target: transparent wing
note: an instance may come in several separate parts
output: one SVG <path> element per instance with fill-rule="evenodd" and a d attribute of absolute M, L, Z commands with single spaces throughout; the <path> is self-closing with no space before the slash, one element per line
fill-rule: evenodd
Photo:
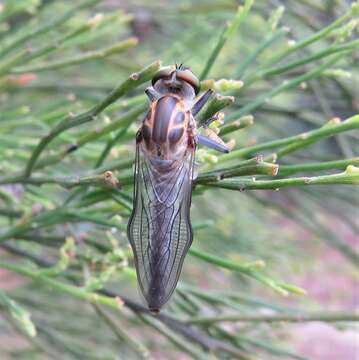
<path fill-rule="evenodd" d="M 128 226 L 128 235 L 134 254 L 137 276 L 141 290 L 151 310 L 158 311 L 168 300 L 175 288 L 180 274 L 184 258 L 192 242 L 192 229 L 190 221 L 190 211 L 194 156 L 194 151 L 188 150 L 182 159 L 174 160 L 156 160 L 145 157 L 140 142 L 136 148 L 134 207 Z"/>

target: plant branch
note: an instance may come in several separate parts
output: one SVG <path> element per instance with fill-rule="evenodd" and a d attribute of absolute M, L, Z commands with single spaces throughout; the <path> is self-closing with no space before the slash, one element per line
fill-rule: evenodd
<path fill-rule="evenodd" d="M 317 176 L 315 177 L 308 177 L 290 178 L 274 180 L 239 179 L 226 179 L 215 182 L 207 182 L 205 186 L 218 187 L 226 189 L 242 191 L 249 190 L 276 190 L 281 188 L 294 186 L 319 185 L 337 184 L 348 185 L 359 185 L 359 168 L 349 165 L 345 171 L 338 174 Z"/>
<path fill-rule="evenodd" d="M 56 290 L 70 295 L 79 299 L 87 301 L 94 304 L 102 304 L 110 307 L 119 311 L 122 307 L 121 303 L 115 299 L 97 293 L 93 293 L 79 287 L 72 285 L 66 283 L 61 281 L 56 280 L 47 276 L 42 272 L 30 269 L 30 268 L 13 263 L 5 262 L 0 260 L 0 268 L 9 270 L 42 283 Z"/>
<path fill-rule="evenodd" d="M 98 315 L 115 335 L 120 341 L 125 341 L 141 358 L 145 359 L 149 357 L 150 353 L 148 349 L 140 342 L 138 341 L 130 335 L 127 334 L 121 327 L 117 325 L 109 315 L 97 304 L 92 304 L 95 310 Z"/>
<path fill-rule="evenodd" d="M 255 76 L 256 79 L 266 77 L 277 75 L 282 73 L 293 69 L 299 66 L 307 64 L 313 61 L 318 60 L 332 54 L 350 50 L 356 50 L 359 46 L 359 40 L 355 40 L 345 44 L 341 44 L 337 46 L 332 46 L 317 53 L 311 55 L 299 60 L 290 63 L 285 65 L 278 66 L 261 71 L 257 74 Z"/>
<path fill-rule="evenodd" d="M 233 132 L 246 127 L 253 125 L 254 121 L 254 117 L 253 116 L 249 114 L 244 116 L 239 119 L 234 121 L 229 124 L 220 127 L 219 135 L 221 136 L 226 135 Z"/>
<path fill-rule="evenodd" d="M 219 94 L 215 94 L 215 96 L 210 99 L 208 103 L 205 107 L 198 115 L 196 119 L 197 121 L 198 127 L 202 125 L 209 119 L 225 107 L 226 107 L 234 103 L 234 99 L 235 100 L 233 96 L 224 96 Z"/>
<path fill-rule="evenodd" d="M 350 18 L 358 14 L 359 10 L 359 4 L 356 0 L 356 2 L 352 4 L 351 9 L 345 14 L 336 20 L 326 27 L 317 32 L 285 50 L 280 53 L 271 59 L 270 64 L 275 64 L 282 60 L 289 55 L 298 50 L 308 46 L 309 45 L 328 36 L 330 34 L 336 29 L 347 22 Z"/>
<path fill-rule="evenodd" d="M 65 22 L 76 14 L 78 14 L 80 10 L 93 6 L 102 0 L 86 0 L 71 8 L 59 17 L 57 13 L 52 20 L 45 24 L 43 24 L 36 28 L 32 30 L 28 31 L 21 31 L 19 35 L 10 43 L 2 49 L 0 53 L 0 57 L 2 57 L 9 53 L 13 49 L 25 43 L 28 39 L 33 39 L 37 36 L 45 33 L 52 30 L 58 26 Z"/>
<path fill-rule="evenodd" d="M 193 256 L 211 264 L 233 271 L 238 272 L 254 279 L 268 286 L 278 293 L 283 296 L 288 296 L 288 292 L 290 292 L 301 295 L 305 294 L 305 290 L 290 284 L 288 284 L 274 280 L 262 274 L 262 273 L 257 270 L 265 266 L 264 261 L 258 261 L 252 262 L 245 264 L 241 264 L 235 263 L 229 260 L 218 257 L 195 249 L 196 248 L 191 247 L 188 253 Z"/>
<path fill-rule="evenodd" d="M 279 166 L 276 164 L 265 162 L 255 159 L 253 164 L 249 164 L 243 165 L 239 164 L 235 166 L 226 168 L 222 168 L 214 171 L 201 173 L 198 176 L 195 181 L 195 184 L 203 184 L 208 182 L 219 181 L 226 178 L 241 176 L 254 175 L 269 175 L 274 176 L 277 174 Z"/>
<path fill-rule="evenodd" d="M 14 179 L 16 183 L 28 184 L 40 186 L 44 184 L 56 184 L 66 188 L 71 188 L 79 186 L 98 186 L 102 187 L 115 189 L 119 187 L 120 185 L 117 179 L 110 170 L 100 175 L 89 176 L 85 177 L 77 177 L 73 178 L 65 177 L 51 177 L 41 176 L 25 178 L 25 177 Z M 13 181 L 9 183 L 14 183 Z"/>
<path fill-rule="evenodd" d="M 41 281 L 38 277 L 38 274 L 42 276 L 42 281 L 58 290 L 79 298 L 87 301 L 98 306 L 100 304 L 111 307 L 117 310 L 123 306 L 126 306 L 134 312 L 139 318 L 143 318 L 143 314 L 150 315 L 146 319 L 151 319 L 155 316 L 150 313 L 148 309 L 127 298 L 117 294 L 112 291 L 105 289 L 98 290 L 98 293 L 91 293 L 84 291 L 76 286 L 69 285 L 59 281 L 50 279 L 42 273 L 36 273 L 26 268 L 8 263 L 0 262 L 0 268 L 5 268 L 23 275 Z M 232 346 L 221 341 L 210 337 L 205 333 L 186 324 L 170 316 L 163 314 L 159 314 L 154 317 L 171 330 L 171 339 L 180 341 L 180 345 L 186 343 L 174 336 L 173 331 L 182 335 L 191 341 L 201 346 L 205 349 L 211 351 L 224 351 L 235 355 L 244 360 L 250 360 L 252 358 Z M 22 250 L 18 253 L 17 248 L 10 247 L 9 251 L 15 251 L 19 255 L 30 259 L 39 265 L 48 268 L 57 264 L 38 257 L 34 257 Z M 67 277 L 74 283 L 75 278 L 68 272 L 62 275 Z M 190 347 L 184 346 L 187 351 L 200 355 L 199 351 L 190 351 Z M 53 281 L 49 283 L 43 280 L 48 279 Z M 150 320 L 152 326 L 154 321 Z M 64 287 L 61 285 L 67 285 Z M 55 285 L 62 284 L 59 286 Z"/>
<path fill-rule="evenodd" d="M 235 77 L 237 79 L 241 79 L 245 72 L 248 67 L 254 63 L 257 57 L 278 40 L 282 38 L 286 35 L 288 34 L 289 30 L 288 28 L 281 28 L 265 37 L 258 47 L 250 54 L 244 59 L 244 61 L 239 64 L 237 70 L 236 68 Z"/>
<path fill-rule="evenodd" d="M 285 80 L 279 85 L 275 87 L 270 91 L 259 96 L 253 101 L 244 106 L 239 110 L 227 116 L 227 122 L 231 122 L 248 113 L 251 112 L 267 102 L 282 92 L 296 87 L 301 83 L 308 80 L 318 77 L 322 72 L 333 65 L 340 60 L 343 56 L 348 54 L 352 52 L 352 50 L 346 50 L 334 56 L 326 62 L 299 76 L 295 77 L 290 80 Z"/>
<path fill-rule="evenodd" d="M 60 60 L 52 62 L 36 64 L 22 67 L 16 67 L 10 71 L 14 74 L 19 74 L 33 72 L 38 72 L 58 69 L 63 68 L 70 66 L 80 64 L 89 61 L 98 59 L 102 59 L 115 54 L 121 53 L 138 44 L 138 39 L 133 37 L 132 37 L 105 49 L 88 52 L 84 54 L 81 54 L 75 57 Z"/>
<path fill-rule="evenodd" d="M 200 76 L 200 80 L 205 79 L 208 75 L 214 63 L 226 42 L 234 33 L 238 29 L 240 25 L 246 17 L 253 3 L 253 0 L 245 0 L 244 6 L 239 6 L 235 16 L 231 23 L 229 23 L 223 31 L 205 66 Z"/>
<path fill-rule="evenodd" d="M 64 118 L 49 134 L 42 138 L 38 145 L 33 152 L 28 162 L 24 173 L 25 177 L 29 177 L 41 153 L 52 140 L 66 130 L 78 126 L 95 119 L 97 115 L 103 111 L 104 109 L 126 93 L 132 90 L 148 80 L 157 72 L 160 67 L 160 62 L 156 61 L 141 71 L 137 73 L 132 74 L 129 78 L 116 88 L 97 105 L 90 110 L 77 116 L 71 115 Z"/>
<path fill-rule="evenodd" d="M 223 155 L 218 158 L 218 162 L 222 162 L 235 159 L 257 153 L 263 150 L 278 148 L 282 147 L 281 152 L 277 153 L 277 157 L 282 156 L 290 151 L 293 151 L 323 139 L 337 134 L 346 131 L 359 128 L 359 115 L 355 115 L 343 121 L 336 118 L 330 121 L 321 128 L 282 139 L 266 142 L 241 149 L 233 151 L 231 153 Z"/>
<path fill-rule="evenodd" d="M 314 321 L 331 322 L 359 322 L 359 313 L 333 312 L 322 312 L 320 313 L 296 314 L 265 315 L 229 315 L 209 317 L 205 317 L 193 318 L 187 321 L 188 324 L 207 325 L 216 323 L 221 322 L 265 322 L 269 323 L 280 322 L 310 322 Z"/>
<path fill-rule="evenodd" d="M 278 176 L 285 176 L 300 172 L 305 172 L 318 171 L 338 169 L 339 170 L 344 170 L 347 166 L 352 165 L 358 167 L 359 165 L 359 157 L 347 159 L 313 163 L 296 164 L 290 165 L 280 165 Z"/>

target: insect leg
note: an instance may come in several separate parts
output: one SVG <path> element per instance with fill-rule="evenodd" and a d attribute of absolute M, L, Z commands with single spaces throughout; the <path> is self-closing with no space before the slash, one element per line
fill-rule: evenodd
<path fill-rule="evenodd" d="M 158 100 L 161 96 L 153 87 L 148 87 L 145 91 L 146 94 L 151 102 Z"/>
<path fill-rule="evenodd" d="M 219 117 L 218 113 L 208 119 L 202 124 L 198 127 L 202 127 L 204 128 L 208 127 L 211 123 L 219 119 Z"/>
<path fill-rule="evenodd" d="M 223 144 L 220 143 L 215 141 L 216 140 L 210 139 L 210 138 L 200 134 L 198 134 L 197 137 L 197 142 L 211 149 L 213 149 L 223 153 L 229 153 L 229 148 Z"/>
<path fill-rule="evenodd" d="M 213 93 L 213 91 L 214 90 L 210 89 L 203 94 L 193 106 L 191 110 L 193 116 L 195 116 L 203 107 L 209 99 Z"/>

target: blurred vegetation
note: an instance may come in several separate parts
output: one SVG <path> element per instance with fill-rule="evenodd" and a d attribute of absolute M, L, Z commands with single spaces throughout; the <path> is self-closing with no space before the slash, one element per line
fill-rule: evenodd
<path fill-rule="evenodd" d="M 278 326 L 277 321 L 305 321 L 346 322 L 359 321 L 356 313 L 319 305 L 304 296 L 305 290 L 291 282 L 304 266 L 312 275 L 312 281 L 321 286 L 315 266 L 328 260 L 315 250 L 323 243 L 338 252 L 350 268 L 349 278 L 359 266 L 358 250 L 342 237 L 341 226 L 355 235 L 358 231 L 358 217 L 359 151 L 358 40 L 359 3 L 347 1 L 246 1 L 241 6 L 233 0 L 184 2 L 99 1 L 2 0 L 0 6 L 0 269 L 0 289 L 0 359 L 93 359 L 180 358 L 185 353 L 189 358 L 306 359 L 305 355 L 295 352 L 288 335 L 290 324 Z M 184 63 L 203 79 L 203 88 L 213 87 L 218 94 L 203 112 L 203 118 L 220 110 L 225 112 L 224 123 L 217 121 L 212 126 L 234 149 L 224 156 L 200 147 L 197 152 L 197 176 L 192 209 L 195 237 L 175 295 L 163 313 L 155 317 L 149 314 L 139 298 L 131 253 L 125 231 L 132 204 L 132 171 L 135 133 L 147 107 L 144 89 L 161 64 Z M 283 299 L 290 295 L 298 305 L 290 306 Z M 20 275 L 10 284 L 12 273 Z"/>

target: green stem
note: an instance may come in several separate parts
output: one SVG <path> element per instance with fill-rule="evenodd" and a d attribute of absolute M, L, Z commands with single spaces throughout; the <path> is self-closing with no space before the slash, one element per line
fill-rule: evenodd
<path fill-rule="evenodd" d="M 126 332 L 122 327 L 117 325 L 109 315 L 107 315 L 105 311 L 101 309 L 101 307 L 97 304 L 93 304 L 95 310 L 98 315 L 115 335 L 120 341 L 124 341 L 143 359 L 149 358 L 150 353 L 148 349 L 140 342 Z"/>
<path fill-rule="evenodd" d="M 335 312 L 331 313 L 323 312 L 321 313 L 297 314 L 263 315 L 229 315 L 209 317 L 193 318 L 187 321 L 188 324 L 204 325 L 213 324 L 219 322 L 263 322 L 267 323 L 282 322 L 310 322 L 314 321 L 329 322 L 359 322 L 359 314 L 357 313 Z"/>
<path fill-rule="evenodd" d="M 352 4 L 351 9 L 345 14 L 326 27 L 317 32 L 310 36 L 299 42 L 293 46 L 283 51 L 271 59 L 270 64 L 275 64 L 282 60 L 286 57 L 294 52 L 307 46 L 313 43 L 326 37 L 336 29 L 347 22 L 352 16 L 357 14 L 359 10 L 359 6 L 358 1 Z"/>
<path fill-rule="evenodd" d="M 235 100 L 233 96 L 225 96 L 218 94 L 216 94 L 208 103 L 205 107 L 198 115 L 196 118 L 198 126 L 202 125 L 209 119 L 225 107 L 226 107 L 234 103 L 234 99 Z"/>
<path fill-rule="evenodd" d="M 310 360 L 310 359 L 297 354 L 290 351 L 285 348 L 280 347 L 276 346 L 273 346 L 271 342 L 270 343 L 266 343 L 262 341 L 241 335 L 240 336 L 236 336 L 236 338 L 239 344 L 241 344 L 245 342 L 255 347 L 263 350 L 270 354 L 277 355 L 275 356 L 285 357 L 285 359 L 306 360 Z"/>
<path fill-rule="evenodd" d="M 246 342 L 252 345 L 257 348 L 265 350 L 268 353 L 283 357 L 290 359 L 291 358 L 297 360 L 310 360 L 309 358 L 301 356 L 286 349 L 280 347 L 274 346 L 270 343 L 270 344 L 259 341 L 256 339 L 245 337 L 241 335 L 242 336 L 236 336 L 236 338 L 239 344 Z"/>
<path fill-rule="evenodd" d="M 299 148 L 310 144 L 342 132 L 359 128 L 359 115 L 355 115 L 343 121 L 330 121 L 322 127 L 311 131 L 286 138 L 263 143 L 245 148 L 233 151 L 218 158 L 218 162 L 223 162 L 258 153 L 259 151 L 277 148 L 285 146 L 288 146 L 282 149 L 281 157 L 290 149 L 293 151 Z M 293 149 L 294 145 L 297 148 Z"/>
<path fill-rule="evenodd" d="M 105 49 L 99 50 L 94 51 L 79 55 L 75 57 L 47 63 L 42 63 L 34 65 L 27 66 L 14 68 L 11 73 L 17 74 L 33 72 L 38 72 L 51 70 L 63 68 L 74 65 L 80 64 L 85 62 L 99 59 L 103 59 L 109 56 L 116 54 L 121 53 L 138 44 L 137 38 L 132 37 Z"/>
<path fill-rule="evenodd" d="M 87 133 L 80 137 L 76 144 L 76 145 L 80 147 L 87 143 L 91 142 L 100 138 L 105 135 L 122 128 L 128 127 L 131 123 L 135 121 L 137 117 L 145 111 L 148 106 L 147 104 L 142 104 L 129 111 L 117 120 L 112 122 L 101 129 L 92 131 Z"/>
<path fill-rule="evenodd" d="M 29 180 L 22 174 L 20 172 L 7 176 L 0 178 L 0 185 L 15 183 L 32 184 L 36 185 L 40 185 L 48 183 L 57 183 L 58 178 L 60 182 L 59 185 L 65 186 L 70 186 L 85 185 L 86 178 L 88 178 L 87 182 L 90 183 L 93 181 L 93 185 L 101 185 L 101 179 L 96 179 L 96 175 L 101 175 L 103 176 L 105 172 L 109 171 L 118 170 L 123 170 L 130 169 L 134 163 L 134 159 L 124 160 L 121 158 L 117 160 L 110 162 L 103 166 L 97 168 L 87 173 L 87 176 L 82 178 L 85 181 L 80 181 L 80 185 L 78 183 L 81 178 L 73 178 L 40 176 L 34 177 L 30 177 Z M 54 164 L 64 158 L 69 152 L 63 152 L 56 155 L 50 156 L 44 159 L 45 161 L 40 161 L 34 169 L 39 169 L 50 164 Z M 123 183 L 124 179 L 127 185 L 127 176 L 121 176 L 121 184 L 125 184 Z M 94 179 L 91 179 L 92 176 Z"/>
<path fill-rule="evenodd" d="M 24 57 L 29 53 L 29 50 L 27 49 L 22 49 L 24 50 L 20 50 L 19 52 L 9 59 L 8 59 L 4 62 L 0 63 L 0 77 L 6 75 L 12 67 L 23 61 Z"/>
<path fill-rule="evenodd" d="M 42 152 L 50 142 L 64 131 L 91 121 L 108 106 L 125 94 L 152 78 L 152 77 L 159 69 L 161 64 L 158 60 L 141 71 L 133 74 L 125 81 L 117 87 L 97 105 L 90 110 L 77 116 L 71 115 L 64 118 L 49 134 L 42 138 L 38 145 L 33 152 L 26 166 L 24 176 L 29 177 L 35 165 L 38 158 Z"/>
<path fill-rule="evenodd" d="M 5 216 L 11 218 L 18 218 L 22 216 L 23 212 L 20 210 L 11 209 L 7 208 L 0 208 L 0 216 Z"/>
<path fill-rule="evenodd" d="M 25 43 L 28 39 L 33 39 L 37 36 L 45 33 L 52 30 L 58 26 L 65 22 L 76 14 L 78 14 L 80 10 L 93 6 L 102 0 L 86 0 L 76 5 L 71 8 L 62 15 L 61 16 L 55 15 L 54 18 L 47 23 L 43 25 L 41 25 L 37 28 L 32 30 L 26 31 L 21 32 L 12 42 L 2 49 L 0 53 L 0 58 L 4 56 L 9 53 L 13 49 Z"/>
<path fill-rule="evenodd" d="M 286 90 L 296 87 L 301 83 L 310 79 L 318 77 L 324 70 L 330 67 L 341 59 L 345 55 L 353 51 L 348 51 L 348 50 L 340 53 L 333 57 L 328 61 L 306 73 L 302 75 L 296 77 L 290 80 L 285 80 L 279 85 L 275 87 L 270 91 L 257 97 L 253 102 L 251 102 L 243 107 L 238 111 L 233 113 L 226 118 L 227 122 L 230 122 L 256 109 L 262 105 L 266 103 L 277 95 Z"/>
<path fill-rule="evenodd" d="M 278 171 L 278 165 L 276 164 L 258 161 L 252 165 L 251 164 L 242 166 L 238 165 L 231 167 L 220 169 L 210 172 L 200 173 L 194 182 L 197 184 L 205 183 L 215 181 L 219 181 L 225 178 L 231 177 L 252 175 L 256 175 L 258 174 L 275 176 Z"/>
<path fill-rule="evenodd" d="M 111 151 L 111 150 L 115 144 L 119 142 L 119 141 L 126 133 L 128 128 L 126 127 L 122 127 L 118 132 L 118 133 L 109 140 L 108 141 L 106 145 L 96 162 L 95 167 L 95 168 L 99 168 L 103 163 Z"/>
<path fill-rule="evenodd" d="M 235 74 L 234 78 L 239 79 L 241 79 L 245 72 L 247 68 L 255 62 L 256 58 L 275 42 L 283 37 L 287 34 L 288 34 L 288 29 L 286 28 L 282 28 L 270 34 L 266 37 L 264 39 L 261 43 L 251 54 L 246 57 L 244 61 L 240 63 L 235 73 Z"/>
<path fill-rule="evenodd" d="M 94 29 L 95 26 L 97 30 L 106 23 L 112 23 L 120 17 L 122 21 L 127 21 L 128 17 L 124 16 L 122 12 L 115 12 L 108 15 L 104 18 L 97 24 L 93 23 L 92 19 L 83 24 L 82 24 L 66 33 L 50 43 L 43 46 L 31 52 L 31 54 L 24 59 L 24 63 L 29 63 L 28 62 L 40 57 L 47 55 L 52 52 L 58 50 L 63 46 L 67 46 L 70 41 L 89 32 Z"/>
<path fill-rule="evenodd" d="M 66 293 L 76 298 L 87 301 L 93 304 L 102 304 L 117 310 L 120 310 L 122 306 L 120 302 L 113 298 L 98 294 L 99 293 L 93 293 L 79 287 L 75 286 L 56 280 L 52 278 L 48 277 L 42 273 L 17 264 L 0 261 L 0 268 L 9 270 L 17 273 L 24 276 L 45 284 L 54 289 L 61 292 Z"/>
<path fill-rule="evenodd" d="M 226 179 L 215 182 L 210 182 L 206 183 L 206 186 L 218 187 L 226 189 L 242 191 L 247 190 L 276 190 L 281 188 L 294 186 L 321 185 L 335 184 L 350 185 L 359 185 L 359 168 L 349 165 L 346 171 L 338 174 L 318 176 L 314 177 L 306 177 L 292 178 L 273 180 L 240 179 Z"/>
<path fill-rule="evenodd" d="M 89 132 L 80 137 L 78 141 L 75 142 L 75 148 L 78 149 L 88 143 L 88 142 L 96 140 L 117 129 L 123 129 L 129 126 L 145 109 L 147 105 L 140 105 L 142 106 L 137 106 L 133 109 L 122 115 L 122 116 L 111 123 L 96 131 Z M 68 147 L 55 154 L 44 156 L 42 160 L 38 161 L 34 167 L 34 171 L 35 170 L 41 169 L 49 165 L 53 165 L 61 161 L 72 153 Z M 103 172 L 108 170 L 119 169 L 123 169 L 123 160 L 119 160 L 102 168 L 102 170 L 98 169 L 97 171 L 98 173 Z M 12 178 L 22 178 L 22 173 L 17 173 L 6 177 L 0 178 L 0 184 L 3 183 Z M 133 162 L 126 161 L 126 167 L 131 167 Z"/>
<path fill-rule="evenodd" d="M 60 177 L 49 177 L 43 176 L 26 178 L 26 177 L 19 178 L 14 182 L 18 183 L 35 185 L 40 186 L 44 184 L 56 184 L 66 188 L 70 188 L 80 186 L 98 186 L 108 188 L 115 188 L 115 189 L 119 187 L 119 182 L 109 170 L 103 174 L 85 177 L 70 178 Z"/>
<path fill-rule="evenodd" d="M 99 213 L 94 214 L 78 209 L 69 209 L 64 207 L 51 210 L 46 210 L 34 216 L 27 217 L 26 219 L 20 219 L 20 221 L 9 229 L 0 234 L 0 242 L 13 238 L 18 238 L 20 235 L 25 234 L 36 229 L 36 230 L 47 227 L 66 222 L 79 222 L 84 221 L 113 228 L 116 228 L 122 231 L 127 227 L 121 222 L 117 221 L 116 219 L 110 220 Z"/>
<path fill-rule="evenodd" d="M 239 119 L 234 121 L 229 124 L 222 126 L 218 129 L 220 129 L 219 135 L 221 136 L 226 135 L 233 132 L 243 128 L 245 128 L 254 124 L 254 117 L 251 115 L 245 115 Z"/>
<path fill-rule="evenodd" d="M 188 253 L 193 256 L 211 264 L 233 271 L 241 273 L 254 279 L 268 286 L 283 296 L 287 296 L 289 291 L 296 294 L 305 294 L 304 290 L 295 286 L 275 281 L 258 272 L 258 268 L 262 268 L 265 264 L 261 261 L 257 261 L 244 264 L 240 264 L 203 252 L 191 247 Z"/>
<path fill-rule="evenodd" d="M 261 71 L 254 76 L 253 80 L 249 80 L 249 83 L 255 80 L 260 78 L 267 77 L 280 74 L 293 69 L 299 66 L 307 64 L 313 61 L 318 60 L 332 54 L 343 52 L 351 51 L 357 49 L 359 46 L 359 40 L 354 40 L 354 41 L 336 46 L 332 46 L 326 49 L 314 54 L 301 59 L 282 66 L 278 66 L 270 68 L 266 70 Z M 248 85 L 247 81 L 246 83 L 247 87 Z"/>
<path fill-rule="evenodd" d="M 177 335 L 172 329 L 157 321 L 151 317 L 140 314 L 136 314 L 144 323 L 153 328 L 159 333 L 165 337 L 171 342 L 178 348 L 182 351 L 190 355 L 194 359 L 204 360 L 208 358 L 203 351 L 196 347 L 192 346 L 186 341 Z"/>
<path fill-rule="evenodd" d="M 245 0 L 244 6 L 239 7 L 235 16 L 231 23 L 226 26 L 222 33 L 205 66 L 200 76 L 200 80 L 205 79 L 208 75 L 212 67 L 220 52 L 224 46 L 226 42 L 234 33 L 238 29 L 240 25 L 246 17 L 254 1 L 255 0 Z"/>
<path fill-rule="evenodd" d="M 319 171 L 336 169 L 340 170 L 344 170 L 347 166 L 351 165 L 355 166 L 359 166 L 359 157 L 355 158 L 340 160 L 331 161 L 314 163 L 299 164 L 289 165 L 281 165 L 279 169 L 278 175 L 280 176 L 289 175 L 300 172 L 304 172 Z"/>

